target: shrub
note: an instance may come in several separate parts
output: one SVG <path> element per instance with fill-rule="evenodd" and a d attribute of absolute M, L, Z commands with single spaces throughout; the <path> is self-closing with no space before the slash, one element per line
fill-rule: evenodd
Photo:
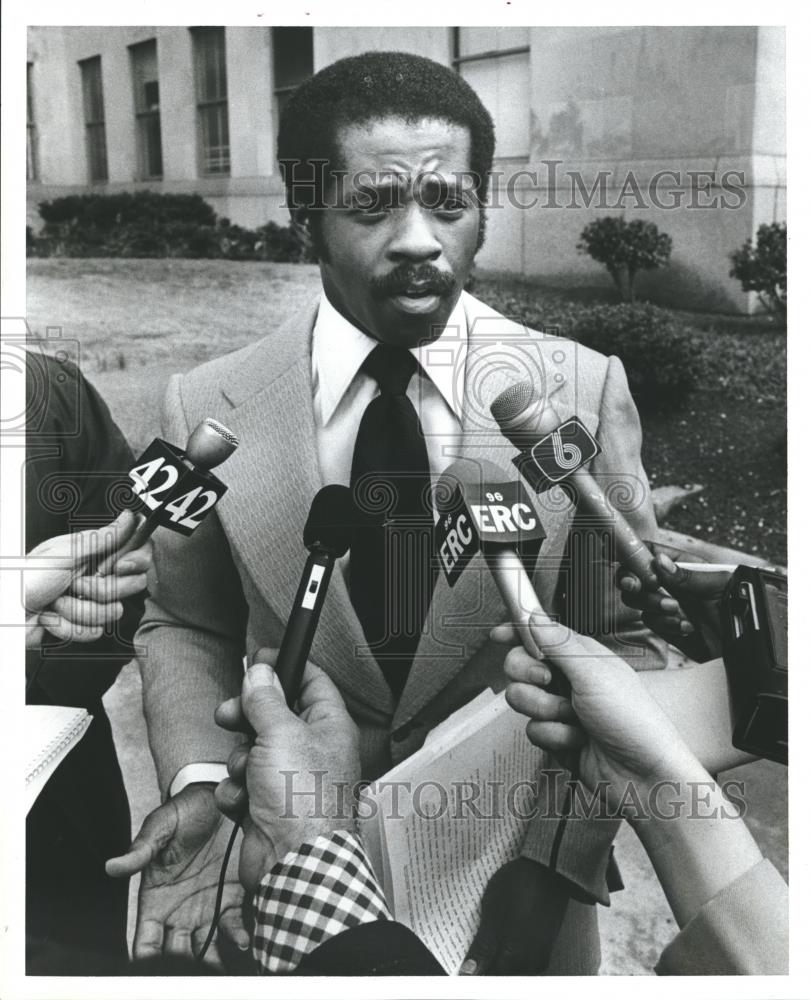
<path fill-rule="evenodd" d="M 269 222 L 256 230 L 246 229 L 216 215 L 212 207 L 198 194 L 165 195 L 150 191 L 132 193 L 75 195 L 43 202 L 38 206 L 45 226 L 37 237 L 27 231 L 27 253 L 32 256 L 111 257 L 173 257 L 301 262 L 310 259 L 306 248 L 294 229 Z"/>
<path fill-rule="evenodd" d="M 66 226 L 78 229 L 90 228 L 103 233 L 109 232 L 123 225 L 144 223 L 151 220 L 156 223 L 182 222 L 199 226 L 212 225 L 216 222 L 216 215 L 212 207 L 198 194 L 162 194 L 147 190 L 136 192 L 123 192 L 115 194 L 89 194 L 68 196 L 40 203 L 39 212 L 46 226 Z"/>
<path fill-rule="evenodd" d="M 635 281 L 639 270 L 657 268 L 667 263 L 671 255 L 672 241 L 668 235 L 660 232 L 655 224 L 637 219 L 629 223 L 622 217 L 608 216 L 597 219 L 585 227 L 581 234 L 577 248 L 579 252 L 588 254 L 596 261 L 605 265 L 624 301 L 635 302 Z"/>
<path fill-rule="evenodd" d="M 785 314 L 787 306 L 787 223 L 762 224 L 757 231 L 756 246 L 750 237 L 742 247 L 731 254 L 732 268 L 729 274 L 741 282 L 744 291 L 756 291 L 759 300 L 767 311 Z"/>
<path fill-rule="evenodd" d="M 584 311 L 574 322 L 572 333 L 574 339 L 604 354 L 618 356 L 624 365 L 631 391 L 639 408 L 647 411 L 672 409 L 679 405 L 696 384 L 702 370 L 703 342 L 697 334 L 679 325 L 671 312 L 649 305 L 597 305 Z"/>

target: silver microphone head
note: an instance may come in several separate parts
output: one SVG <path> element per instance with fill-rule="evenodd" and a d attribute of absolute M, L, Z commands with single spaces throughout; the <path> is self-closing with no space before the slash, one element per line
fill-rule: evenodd
<path fill-rule="evenodd" d="M 239 440 L 230 430 L 218 421 L 212 418 L 205 418 L 195 429 L 190 436 L 185 451 L 186 459 L 198 468 L 209 470 L 214 468 L 221 464 L 238 448 Z"/>
<path fill-rule="evenodd" d="M 506 421 L 512 421 L 526 410 L 535 399 L 535 392 L 533 383 L 528 379 L 514 384 L 501 392 L 493 401 L 490 407 L 490 411 L 494 419 L 500 424 Z"/>
<path fill-rule="evenodd" d="M 522 449 L 533 446 L 539 436 L 544 436 L 559 427 L 560 420 L 550 400 L 541 398 L 532 382 L 527 380 L 515 384 L 502 391 L 491 403 L 490 411 L 501 431 L 516 448 Z"/>

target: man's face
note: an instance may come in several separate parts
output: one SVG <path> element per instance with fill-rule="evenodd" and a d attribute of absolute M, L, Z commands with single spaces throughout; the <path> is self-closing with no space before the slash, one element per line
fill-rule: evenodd
<path fill-rule="evenodd" d="M 380 342 L 407 347 L 436 339 L 444 328 L 468 277 L 478 245 L 480 209 L 477 204 L 469 171 L 470 136 L 467 128 L 431 118 L 412 123 L 400 118 L 388 118 L 340 129 L 338 137 L 346 177 L 326 193 L 328 207 L 322 210 L 321 238 L 327 259 L 320 261 L 322 281 L 329 300 L 342 314 Z"/>

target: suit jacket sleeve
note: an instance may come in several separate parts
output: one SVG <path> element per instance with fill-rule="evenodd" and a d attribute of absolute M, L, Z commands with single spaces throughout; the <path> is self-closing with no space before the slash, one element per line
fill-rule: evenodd
<path fill-rule="evenodd" d="M 788 971 L 788 948 L 789 938 L 787 885 L 769 861 L 764 860 L 726 887 L 704 906 L 663 952 L 656 968 L 658 975 L 786 975 Z"/>
<path fill-rule="evenodd" d="M 667 664 L 666 642 L 642 624 L 640 613 L 623 605 L 615 580 L 618 564 L 600 530 L 588 524 L 587 517 L 579 511 L 574 520 L 563 560 L 556 603 L 568 624 L 582 634 L 592 636 L 628 661 L 636 670 L 661 669 Z M 642 430 L 638 414 L 630 392 L 623 366 L 618 358 L 610 357 L 600 405 L 597 438 L 602 451 L 591 463 L 590 471 L 614 507 L 621 512 L 644 541 L 654 540 L 658 531 L 648 481 L 641 459 Z"/>
<path fill-rule="evenodd" d="M 190 537 L 162 529 L 154 534 L 154 564 L 144 616 L 136 637 L 143 684 L 144 713 L 162 795 L 180 768 L 192 762 L 224 762 L 239 739 L 216 726 L 213 717 L 216 705 L 240 691 L 247 611 L 241 585 L 225 535 L 215 510 Z M 190 431 L 183 407 L 181 376 L 174 376 L 168 387 L 162 422 L 163 437 L 172 442 L 185 442 Z"/>
<path fill-rule="evenodd" d="M 444 976 L 445 971 L 430 951 L 412 931 L 403 925 L 389 920 L 381 920 L 363 924 L 345 931 L 331 938 L 310 953 L 301 961 L 294 974 L 304 976 L 339 976 L 343 975 L 362 976 Z"/>

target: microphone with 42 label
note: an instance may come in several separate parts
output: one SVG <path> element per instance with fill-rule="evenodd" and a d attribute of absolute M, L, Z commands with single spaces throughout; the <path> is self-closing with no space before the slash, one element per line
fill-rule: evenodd
<path fill-rule="evenodd" d="M 193 429 L 183 450 L 159 438 L 154 439 L 129 472 L 130 487 L 136 501 L 138 522 L 135 532 L 123 547 L 105 558 L 95 571 L 97 575 L 105 575 L 111 572 L 118 560 L 128 552 L 141 547 L 159 525 L 184 535 L 191 535 L 226 493 L 228 487 L 211 472 L 233 454 L 239 443 L 238 438 L 225 426 L 213 418 L 206 418 Z"/>

